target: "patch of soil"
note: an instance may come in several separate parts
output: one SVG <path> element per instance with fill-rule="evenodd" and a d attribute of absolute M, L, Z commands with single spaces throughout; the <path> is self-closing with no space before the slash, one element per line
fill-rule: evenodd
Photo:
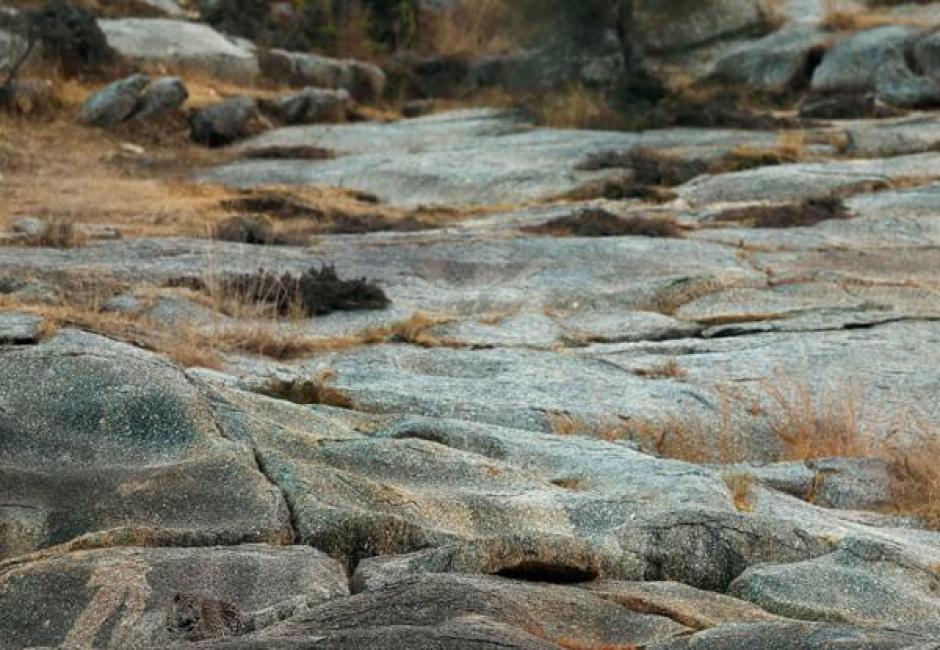
<path fill-rule="evenodd" d="M 682 236 L 682 230 L 674 219 L 662 217 L 645 217 L 641 216 L 623 217 L 599 208 L 585 208 L 573 214 L 557 218 L 542 224 L 522 228 L 524 232 L 559 237 L 602 237 L 625 236 L 667 237 L 677 238 Z"/>
<path fill-rule="evenodd" d="M 313 267 L 298 277 L 288 273 L 279 275 L 262 269 L 252 274 L 233 274 L 222 277 L 220 284 L 222 293 L 250 304 L 268 304 L 275 308 L 280 315 L 288 315 L 298 309 L 308 316 L 328 314 L 335 311 L 375 310 L 388 308 L 391 302 L 383 290 L 376 284 L 365 279 L 345 280 L 338 277 L 334 266 L 322 266 L 319 270 Z"/>
<path fill-rule="evenodd" d="M 733 223 L 758 228 L 808 227 L 824 221 L 836 219 L 848 219 L 852 216 L 841 199 L 832 197 L 809 199 L 800 203 L 772 206 L 755 206 L 730 209 L 722 212 L 713 219 L 719 223 Z"/>
<path fill-rule="evenodd" d="M 838 94 L 817 94 L 807 96 L 799 106 L 799 116 L 805 118 L 834 120 L 843 119 L 882 118 L 888 118 L 906 115 L 905 111 L 880 103 L 874 93 L 842 93 Z"/>

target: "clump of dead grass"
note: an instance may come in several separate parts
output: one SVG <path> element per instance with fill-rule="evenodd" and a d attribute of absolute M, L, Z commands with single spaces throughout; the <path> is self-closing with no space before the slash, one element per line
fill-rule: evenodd
<path fill-rule="evenodd" d="M 689 373 L 680 367 L 677 360 L 673 358 L 659 364 L 646 368 L 642 368 L 634 370 L 634 374 L 643 378 L 656 379 L 684 379 Z"/>
<path fill-rule="evenodd" d="M 738 511 L 743 512 L 753 512 L 755 505 L 755 496 L 753 490 L 756 478 L 751 474 L 739 472 L 722 473 L 722 478 L 730 492 L 733 504 Z"/>
<path fill-rule="evenodd" d="M 72 221 L 59 219 L 47 222 L 38 234 L 26 236 L 17 242 L 22 245 L 36 247 L 59 248 L 74 248 L 84 246 L 88 239 L 87 234 Z"/>
<path fill-rule="evenodd" d="M 856 6 L 852 6 L 844 0 L 824 0 L 824 16 L 820 26 L 831 31 L 856 32 L 891 25 L 901 25 L 927 29 L 936 26 L 940 23 L 940 19 L 933 17 L 900 15 L 876 9 L 859 10 Z M 882 0 L 874 4 L 881 6 L 888 6 L 894 4 L 903 4 L 892 0 Z"/>
<path fill-rule="evenodd" d="M 842 200 L 836 197 L 822 197 L 809 199 L 796 203 L 777 205 L 758 205 L 740 208 L 731 208 L 723 211 L 712 218 L 715 223 L 724 225 L 733 224 L 755 228 L 775 228 L 808 227 L 829 220 L 842 220 L 849 219 L 853 216 Z"/>
<path fill-rule="evenodd" d="M 522 227 L 523 232 L 558 237 L 601 237 L 634 236 L 679 238 L 684 234 L 674 217 L 637 215 L 625 216 L 617 215 L 601 208 L 584 208 L 570 215 L 563 216 L 538 225 Z"/>
<path fill-rule="evenodd" d="M 290 401 L 297 404 L 308 405 L 314 404 L 332 406 L 343 408 L 354 408 L 354 402 L 348 395 L 328 384 L 336 378 L 336 372 L 332 369 L 323 369 L 318 372 L 310 379 L 272 380 L 257 391 L 262 394 L 279 399 Z"/>

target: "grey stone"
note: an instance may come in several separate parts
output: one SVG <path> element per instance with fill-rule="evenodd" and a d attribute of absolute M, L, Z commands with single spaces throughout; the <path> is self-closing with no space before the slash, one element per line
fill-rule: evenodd
<path fill-rule="evenodd" d="M 189 96 L 188 90 L 182 80 L 178 77 L 164 77 L 151 82 L 140 98 L 140 103 L 135 117 L 142 119 L 177 110 L 183 106 Z"/>
<path fill-rule="evenodd" d="M 11 227 L 11 232 L 32 236 L 38 236 L 43 234 L 47 226 L 47 222 L 42 219 L 35 217 L 22 217 L 12 222 Z"/>
<path fill-rule="evenodd" d="M 211 648 L 297 647 L 305 641 L 313 647 L 335 648 L 374 645 L 385 647 L 482 649 L 497 647 L 528 649 L 559 647 L 554 643 L 565 640 L 608 645 L 641 645 L 682 635 L 686 628 L 663 616 L 634 613 L 587 590 L 547 584 L 533 584 L 496 577 L 436 575 L 416 577 L 378 591 L 364 593 L 315 607 L 300 615 L 243 638 L 206 645 Z"/>
<path fill-rule="evenodd" d="M 767 610 L 784 616 L 809 620 L 863 624 L 879 623 L 902 629 L 920 629 L 936 635 L 940 629 L 940 599 L 937 595 L 940 579 L 935 570 L 930 568 L 939 558 L 937 548 L 915 547 L 900 548 L 892 544 L 846 537 L 832 553 L 814 559 L 792 564 L 768 564 L 750 568 L 729 586 L 729 594 L 755 603 Z"/>
<path fill-rule="evenodd" d="M 918 106 L 936 104 L 940 99 L 940 84 L 929 78 L 918 75 L 910 66 L 908 54 L 923 33 L 913 28 L 902 26 L 885 26 L 857 33 L 847 38 L 830 50 L 814 73 L 812 81 L 813 90 L 823 92 L 844 92 L 875 91 L 887 102 L 902 106 Z"/>
<path fill-rule="evenodd" d="M 846 154 L 856 157 L 879 158 L 940 150 L 940 120 L 933 117 L 918 116 L 896 120 L 867 121 L 849 125 L 844 130 L 846 141 Z"/>
<path fill-rule="evenodd" d="M 339 122 L 345 120 L 350 101 L 349 93 L 344 90 L 321 89 L 308 87 L 298 93 L 277 98 L 270 107 L 270 111 L 277 119 L 286 124 L 311 124 L 321 122 Z"/>
<path fill-rule="evenodd" d="M 717 60 L 712 76 L 721 81 L 744 85 L 749 88 L 771 93 L 785 93 L 797 90 L 809 84 L 810 64 L 823 54 L 831 37 L 824 32 L 806 26 L 796 26 L 782 29 L 756 41 L 743 43 L 730 49 Z"/>
<path fill-rule="evenodd" d="M 107 39 L 109 45 L 125 58 L 138 62 L 165 65 L 202 72 L 212 76 L 243 84 L 252 84 L 260 73 L 258 62 L 253 49 L 249 44 L 226 37 L 205 24 L 180 20 L 160 18 L 122 18 L 118 19 L 102 19 L 98 22 Z"/>
<path fill-rule="evenodd" d="M 928 177 L 935 176 L 940 157 L 936 152 L 881 159 L 786 164 L 696 178 L 677 189 L 678 195 L 692 207 L 701 207 L 717 203 L 752 202 L 786 202 L 834 194 L 845 195 L 858 194 L 888 185 L 893 181 L 914 177 Z"/>
<path fill-rule="evenodd" d="M 12 344 L 35 343 L 40 335 L 43 317 L 31 314 L 14 312 L 0 312 L 0 344 Z"/>
<path fill-rule="evenodd" d="M 914 52 L 915 60 L 919 68 L 924 71 L 925 75 L 940 80 L 940 33 L 935 31 L 926 35 L 922 38 L 918 40 L 914 47 Z"/>
<path fill-rule="evenodd" d="M 280 492 L 258 471 L 250 451 L 223 438 L 203 400 L 177 367 L 151 354 L 93 335 L 64 331 L 45 343 L 0 354 L 0 490 L 13 508 L 0 508 L 0 559 L 56 545 L 77 543 L 86 547 L 135 544 L 172 545 L 204 545 L 291 539 L 290 522 Z"/>
<path fill-rule="evenodd" d="M 167 647 L 177 643 L 237 635 L 283 618 L 299 610 L 349 595 L 343 567 L 323 554 L 307 547 L 279 547 L 256 544 L 225 547 L 191 548 L 138 548 L 89 550 L 18 561 L 0 568 L 0 630 L 5 642 L 19 648 L 40 645 L 78 647 Z"/>
<path fill-rule="evenodd" d="M 102 127 L 113 126 L 131 117 L 137 108 L 142 94 L 149 83 L 149 78 L 141 74 L 136 74 L 132 76 L 112 83 L 88 98 L 82 106 L 79 113 L 79 121 L 85 125 Z"/>
<path fill-rule="evenodd" d="M 649 650 L 733 650 L 739 648 L 752 648 L 756 650 L 830 650 L 834 648 L 845 648 L 875 650 L 936 650 L 937 646 L 930 634 L 887 629 L 873 629 L 869 627 L 795 621 L 778 623 L 747 623 L 715 627 L 677 640 L 650 644 Z"/>
<path fill-rule="evenodd" d="M 749 0 L 641 0 L 635 3 L 635 21 L 645 49 L 655 52 L 665 52 L 687 50 L 716 40 L 766 30 L 768 17 L 759 3 Z"/>
<path fill-rule="evenodd" d="M 246 96 L 238 96 L 226 100 L 220 103 L 198 110 L 190 117 L 191 135 L 195 141 L 208 146 L 224 146 L 246 136 L 249 123 L 257 114 L 257 106 L 254 99 Z"/>
<path fill-rule="evenodd" d="M 314 54 L 287 51 L 275 48 L 259 54 L 261 70 L 265 78 L 298 86 L 308 86 L 327 89 L 346 90 L 358 102 L 373 102 L 379 100 L 384 93 L 386 82 L 386 75 L 379 67 L 373 64 L 352 59 L 336 59 Z"/>

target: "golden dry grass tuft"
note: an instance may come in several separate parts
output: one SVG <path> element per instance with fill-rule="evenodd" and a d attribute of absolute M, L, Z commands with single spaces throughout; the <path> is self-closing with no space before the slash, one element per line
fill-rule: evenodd
<path fill-rule="evenodd" d="M 506 0 L 458 0 L 439 10 L 424 12 L 421 18 L 418 48 L 429 54 L 441 56 L 482 56 L 508 53 L 515 47 L 513 29 L 515 14 Z"/>
<path fill-rule="evenodd" d="M 833 31 L 857 32 L 887 25 L 901 25 L 922 28 L 932 28 L 940 24 L 940 17 L 923 15 L 901 15 L 877 9 L 860 9 L 856 3 L 849 0 L 824 0 L 824 16 L 820 26 Z M 903 4 L 888 0 L 876 3 L 880 5 Z"/>
<path fill-rule="evenodd" d="M 673 358 L 661 363 L 648 368 L 642 368 L 634 371 L 635 374 L 641 377 L 652 379 L 684 379 L 688 373 L 680 367 L 677 360 Z"/>
<path fill-rule="evenodd" d="M 752 474 L 737 472 L 722 474 L 722 478 L 729 490 L 731 495 L 732 502 L 736 509 L 741 512 L 753 512 L 755 505 L 755 496 L 753 490 L 755 482 L 755 478 Z"/>
<path fill-rule="evenodd" d="M 783 380 L 763 382 L 763 390 L 769 401 L 768 412 L 770 429 L 782 445 L 781 460 L 805 460 L 827 457 L 859 458 L 880 455 L 886 444 L 864 417 L 862 406 L 865 402 L 865 391 L 861 387 L 845 386 L 817 389 L 806 384 Z"/>

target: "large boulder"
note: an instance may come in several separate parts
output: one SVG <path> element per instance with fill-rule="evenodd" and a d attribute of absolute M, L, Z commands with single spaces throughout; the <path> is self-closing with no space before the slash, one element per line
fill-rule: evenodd
<path fill-rule="evenodd" d="M 258 470 L 250 450 L 224 439 L 198 392 L 176 366 L 153 355 L 99 337 L 67 331 L 41 345 L 4 351 L 0 358 L 0 492 L 5 496 L 0 507 L 0 560 L 83 538 L 86 546 L 118 544 L 231 544 L 254 541 L 282 542 L 291 539 L 290 521 L 281 493 Z"/>
<path fill-rule="evenodd" d="M 937 80 L 940 80 L 940 32 L 935 31 L 925 36 L 918 41 L 914 48 L 914 53 L 916 62 L 919 69 L 924 71 L 924 74 Z"/>
<path fill-rule="evenodd" d="M 178 77 L 163 77 L 152 82 L 141 95 L 137 111 L 133 117 L 141 119 L 152 117 L 177 110 L 183 106 L 190 94 L 182 80 Z"/>
<path fill-rule="evenodd" d="M 727 51 L 716 62 L 713 76 L 718 80 L 741 85 L 761 91 L 780 94 L 796 90 L 809 84 L 813 66 L 825 50 L 829 35 L 813 28 L 797 26 L 781 30 L 756 41 L 746 42 Z"/>
<path fill-rule="evenodd" d="M 79 114 L 79 121 L 88 126 L 96 126 L 103 127 L 115 125 L 131 117 L 137 108 L 142 93 L 149 83 L 149 78 L 142 74 L 136 74 L 132 76 L 112 83 L 88 98 L 81 108 Z"/>
<path fill-rule="evenodd" d="M 263 107 L 281 122 L 287 124 L 309 124 L 321 122 L 340 122 L 345 120 L 350 103 L 350 94 L 345 90 L 340 90 L 313 88 L 308 87 L 295 94 L 280 97 Z"/>
<path fill-rule="evenodd" d="M 924 33 L 912 27 L 900 26 L 885 26 L 857 33 L 847 38 L 827 53 L 813 75 L 811 86 L 814 91 L 827 93 L 871 91 L 890 104 L 915 107 L 928 106 L 940 103 L 940 82 L 923 75 L 911 68 L 914 46 Z"/>
<path fill-rule="evenodd" d="M 178 643 L 237 635 L 268 624 L 298 610 L 349 595 L 344 570 L 339 564 L 312 548 L 298 546 L 284 547 L 250 544 L 237 546 L 198 548 L 123 548 L 92 550 L 32 559 L 0 567 L 0 636 L 9 647 L 57 646 L 80 647 L 164 648 Z"/>
<path fill-rule="evenodd" d="M 634 612 L 591 591 L 569 586 L 530 583 L 498 577 L 440 575 L 416 577 L 382 589 L 332 601 L 243 638 L 206 644 L 210 648 L 293 647 L 354 648 L 365 647 L 474 650 L 500 647 L 530 650 L 564 647 L 645 647 L 652 642 L 671 639 L 688 632 L 687 628 L 665 616 Z"/>
<path fill-rule="evenodd" d="M 352 59 L 336 59 L 314 54 L 287 51 L 279 49 L 272 49 L 259 53 L 259 61 L 264 78 L 272 81 L 286 83 L 296 86 L 308 86 L 319 88 L 347 90 L 357 101 L 366 102 L 376 101 L 382 97 L 386 83 L 386 74 L 376 65 Z"/>
<path fill-rule="evenodd" d="M 729 586 L 729 594 L 753 602 L 768 611 L 791 618 L 870 625 L 877 624 L 896 626 L 901 629 L 919 627 L 940 635 L 940 575 L 937 570 L 940 551 L 934 546 L 900 548 L 896 544 L 847 537 L 834 552 L 818 558 L 791 564 L 768 564 L 749 568 Z"/>
<path fill-rule="evenodd" d="M 108 44 L 124 57 L 132 61 L 176 67 L 182 70 L 193 70 L 241 84 L 250 84 L 258 80 L 259 68 L 253 45 L 247 42 L 226 37 L 205 24 L 169 19 L 124 18 L 120 19 L 103 19 L 98 22 L 107 39 Z"/>
<path fill-rule="evenodd" d="M 643 46 L 648 51 L 658 53 L 676 52 L 686 50 L 725 38 L 761 32 L 767 30 L 769 18 L 761 3 L 754 0 L 637 0 L 634 4 L 636 33 L 640 35 Z"/>
<path fill-rule="evenodd" d="M 190 117 L 191 135 L 194 141 L 212 147 L 225 146 L 247 135 L 250 122 L 257 116 L 258 112 L 256 101 L 252 98 L 245 96 L 238 96 L 208 107 L 198 110 Z"/>

